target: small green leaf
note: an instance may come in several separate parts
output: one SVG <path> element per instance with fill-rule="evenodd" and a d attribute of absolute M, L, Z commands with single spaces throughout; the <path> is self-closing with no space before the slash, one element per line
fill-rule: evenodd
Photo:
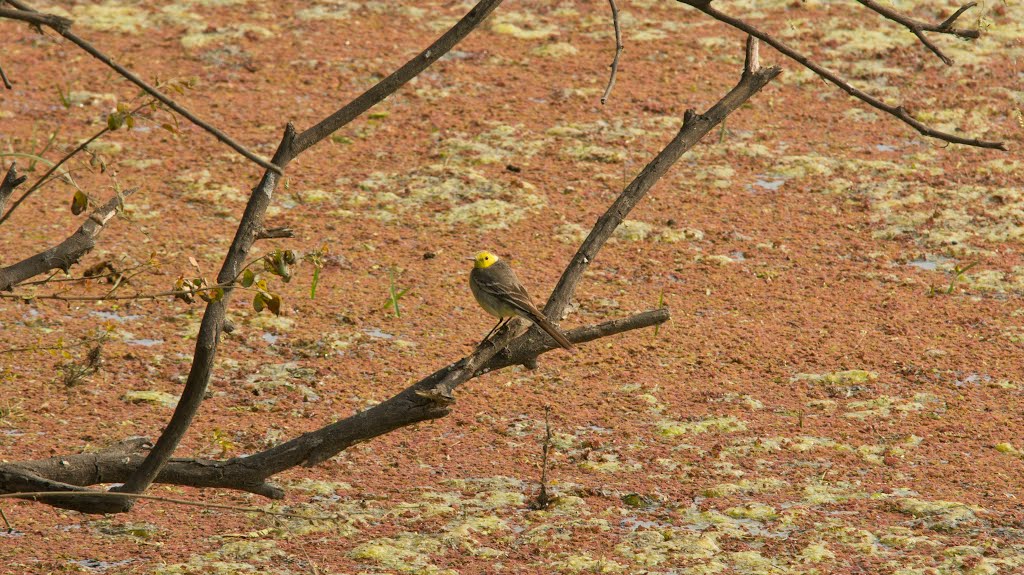
<path fill-rule="evenodd" d="M 124 121 L 124 117 L 118 113 L 110 113 L 107 118 L 107 128 L 112 131 L 114 131 L 122 127 Z"/>
<path fill-rule="evenodd" d="M 255 280 L 255 273 L 249 269 L 245 269 L 242 275 L 241 284 L 244 288 L 248 288 L 252 286 Z"/>
<path fill-rule="evenodd" d="M 266 302 L 262 293 L 261 292 L 257 292 L 254 297 L 253 302 L 253 306 L 254 310 L 258 313 L 263 311 L 266 306 Z"/>
<path fill-rule="evenodd" d="M 88 207 L 89 202 L 88 197 L 85 193 L 80 190 L 74 194 L 71 206 L 71 211 L 74 215 L 78 215 L 84 212 Z"/>

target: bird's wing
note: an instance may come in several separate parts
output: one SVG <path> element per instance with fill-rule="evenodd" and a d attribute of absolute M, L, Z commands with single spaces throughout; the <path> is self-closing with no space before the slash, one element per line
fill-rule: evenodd
<path fill-rule="evenodd" d="M 492 265 L 492 273 L 484 277 L 478 276 L 476 281 L 479 287 L 486 292 L 507 302 L 521 311 L 528 317 L 532 317 L 541 315 L 528 293 L 516 276 L 511 268 L 500 261 Z"/>

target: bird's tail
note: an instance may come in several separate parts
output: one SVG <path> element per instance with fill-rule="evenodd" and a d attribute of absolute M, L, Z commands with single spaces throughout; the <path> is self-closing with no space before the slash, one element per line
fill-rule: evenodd
<path fill-rule="evenodd" d="M 575 353 L 576 349 L 570 341 L 549 321 L 541 314 L 537 314 L 529 319 L 538 325 L 547 333 L 562 347 L 571 352 Z"/>

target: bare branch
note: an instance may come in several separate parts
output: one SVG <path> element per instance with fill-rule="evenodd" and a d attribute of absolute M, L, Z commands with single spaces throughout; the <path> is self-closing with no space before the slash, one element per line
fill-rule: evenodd
<path fill-rule="evenodd" d="M 5 0 L 19 10 L 0 9 L 0 16 L 45 25 L 50 28 L 114 70 L 123 77 L 133 83 L 169 108 L 209 133 L 217 139 L 248 159 L 266 169 L 281 174 L 281 168 L 255 154 L 213 126 L 202 120 L 130 71 L 117 63 L 86 41 L 70 31 L 71 21 L 57 16 L 39 14 L 38 12 L 20 0 Z"/>
<path fill-rule="evenodd" d="M 233 289 L 225 288 L 221 298 L 208 304 L 201 323 L 191 367 L 181 398 L 166 428 L 147 457 L 118 490 L 127 493 L 141 493 L 156 479 L 186 432 L 203 399 L 211 374 L 221 331 L 225 324 L 225 311 Z M 426 50 L 329 117 L 298 135 L 289 123 L 272 162 L 283 169 L 295 157 L 388 96 L 442 56 L 472 31 L 502 0 L 481 0 L 468 14 Z M 279 180 L 279 170 L 268 170 L 254 189 L 218 276 L 218 284 L 229 284 L 236 278 L 250 250 L 263 228 L 263 219 Z M 133 502 L 127 498 L 108 502 L 108 512 L 129 510 Z"/>
<path fill-rule="evenodd" d="M 614 29 L 616 48 L 615 54 L 612 62 L 610 66 L 611 70 L 609 79 L 605 90 L 600 100 L 603 106 L 605 104 L 615 83 L 619 60 L 619 58 L 624 47 L 622 43 L 619 15 L 615 0 L 608 0 L 611 8 Z"/>
<path fill-rule="evenodd" d="M 3 214 L 6 205 L 15 188 L 23 183 L 27 180 L 27 176 L 18 176 L 16 162 L 13 161 L 0 185 L 0 214 Z M 1 224 L 4 219 L 0 219 Z"/>
<path fill-rule="evenodd" d="M 48 27 L 62 34 L 72 26 L 73 20 L 55 15 L 40 13 L 28 8 L 18 7 L 19 9 L 0 8 L 0 18 L 10 19 L 23 21 L 33 25 L 37 30 L 42 26 Z M 13 5 L 18 5 L 14 2 L 8 2 Z"/>
<path fill-rule="evenodd" d="M 474 29 L 500 4 L 502 0 L 481 0 L 457 23 L 429 47 L 391 74 L 337 111 L 297 136 L 294 144 L 293 157 L 319 142 L 350 122 L 394 92 L 448 52 Z"/>
<path fill-rule="evenodd" d="M 923 135 L 947 142 L 992 149 L 1007 150 L 1005 143 L 963 137 L 933 129 L 912 117 L 902 105 L 892 106 L 854 87 L 834 73 L 821 66 L 779 40 L 742 20 L 736 19 L 713 8 L 709 0 L 676 0 L 680 2 L 689 5 L 714 18 L 764 42 L 795 61 L 831 82 L 850 95 L 877 109 L 895 117 L 914 128 Z"/>
<path fill-rule="evenodd" d="M 559 318 L 569 303 L 585 271 L 608 239 L 635 206 L 678 159 L 712 129 L 780 73 L 781 69 L 774 66 L 743 74 L 738 84 L 706 113 L 700 116 L 691 110 L 686 113 L 682 127 L 669 144 L 640 172 L 596 223 L 566 269 L 544 308 L 545 315 L 549 318 Z"/>
<path fill-rule="evenodd" d="M 123 200 L 134 193 L 137 189 L 129 189 L 117 195 L 104 205 L 92 212 L 78 230 L 58 245 L 5 268 L 0 268 L 0 291 L 7 291 L 20 282 L 54 269 L 66 271 L 84 255 L 93 249 L 97 237 L 101 234 L 107 223 L 117 212 L 123 204 Z"/>
<path fill-rule="evenodd" d="M 970 2 L 962 6 L 952 15 L 941 23 L 933 24 L 912 19 L 896 11 L 873 0 L 856 0 L 861 4 L 886 18 L 904 26 L 918 37 L 921 42 L 947 65 L 955 63 L 922 33 L 928 31 L 948 34 L 967 39 L 975 39 L 981 36 L 978 30 L 968 30 L 952 28 L 952 26 L 959 17 L 969 9 L 977 5 L 977 2 Z"/>
<path fill-rule="evenodd" d="M 530 331 L 519 337 L 524 322 L 515 320 L 465 358 L 440 369 L 387 400 L 364 411 L 254 455 L 221 462 L 170 460 L 170 456 L 200 405 L 209 378 L 231 289 L 227 288 L 224 297 L 209 304 L 202 321 L 190 374 L 174 415 L 148 456 L 137 467 L 129 468 L 130 458 L 118 457 L 123 472 L 131 473 L 119 490 L 134 494 L 147 488 L 155 480 L 169 479 L 168 474 L 187 468 L 190 474 L 188 485 L 205 486 L 212 484 L 270 493 L 265 479 L 297 465 L 315 466 L 354 444 L 415 423 L 447 416 L 454 401 L 453 391 L 468 380 L 503 366 L 528 363 L 550 348 L 551 342 Z M 681 131 L 623 192 L 606 214 L 602 216 L 570 265 L 548 305 L 551 309 L 572 296 L 584 268 L 633 206 L 669 168 L 693 144 L 780 73 L 780 68 L 773 67 L 743 74 L 737 86 L 703 116 L 687 111 Z M 261 229 L 262 218 L 277 180 L 276 174 L 268 171 L 253 193 L 217 281 L 223 284 L 237 276 L 238 268 Z M 627 318 L 568 332 L 570 340 L 583 341 L 663 322 L 670 317 L 667 309 L 658 309 Z M 289 126 L 274 159 L 284 167 L 294 146 L 294 132 Z M 130 498 L 107 498 L 108 504 L 90 508 L 91 512 L 127 511 L 131 506 Z"/>

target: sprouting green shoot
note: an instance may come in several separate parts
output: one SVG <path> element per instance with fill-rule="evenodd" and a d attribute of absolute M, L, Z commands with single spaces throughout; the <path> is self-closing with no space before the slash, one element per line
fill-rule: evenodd
<path fill-rule="evenodd" d="M 398 289 L 395 282 L 395 269 L 391 268 L 389 271 L 389 296 L 383 305 L 381 309 L 393 308 L 396 317 L 401 317 L 399 305 L 399 300 L 408 292 L 410 288 Z"/>
<path fill-rule="evenodd" d="M 945 293 L 950 294 L 954 293 L 956 284 L 963 276 L 967 271 L 976 266 L 979 262 L 975 261 L 970 263 L 963 267 L 957 265 L 952 269 L 953 276 Z"/>

